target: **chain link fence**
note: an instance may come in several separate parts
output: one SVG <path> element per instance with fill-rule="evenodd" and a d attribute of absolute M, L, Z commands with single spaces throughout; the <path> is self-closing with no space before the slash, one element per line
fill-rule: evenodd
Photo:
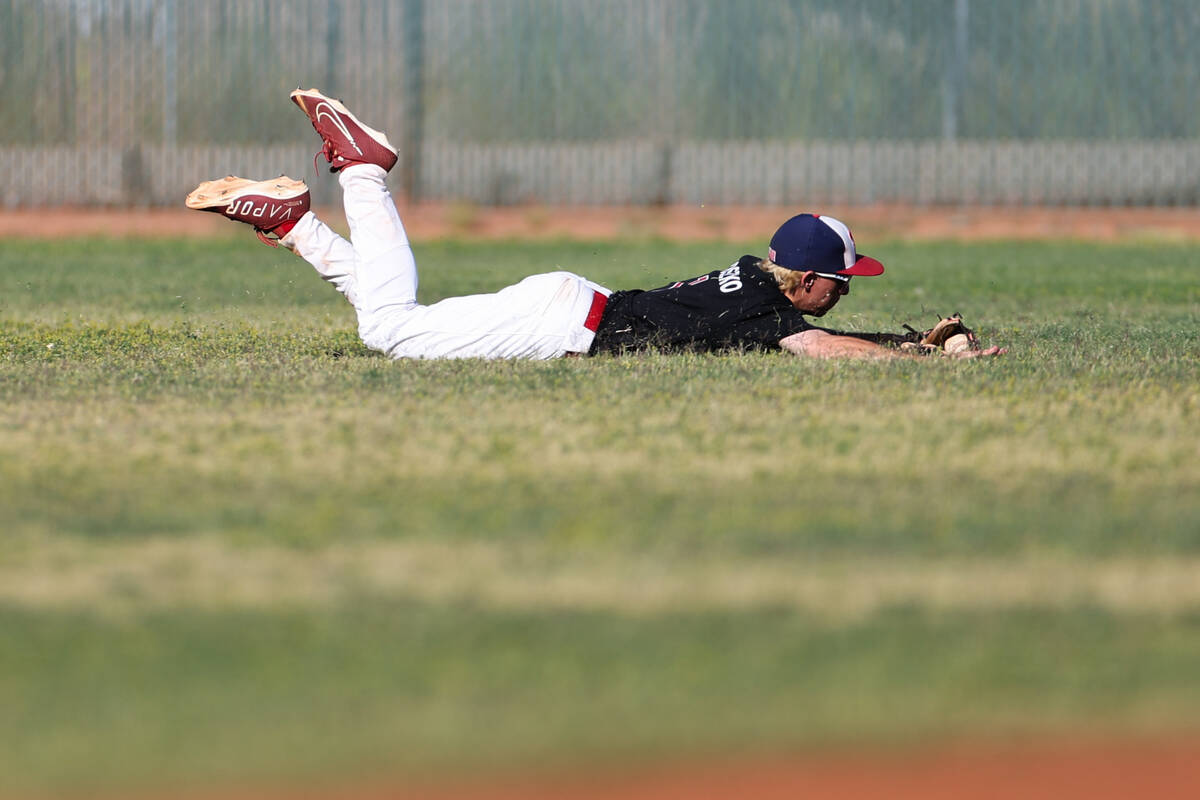
<path fill-rule="evenodd" d="M 1200 199 L 1200 119 L 1195 102 L 1200 74 L 1200 2 L 1183 0 L 355 0 L 0 0 L 0 205 L 175 205 L 198 181 L 232 172 L 250 177 L 307 176 L 317 203 L 336 199 L 331 180 L 314 174 L 310 162 L 320 143 L 286 94 L 299 83 L 341 96 L 366 122 L 387 131 L 403 155 L 392 186 L 415 200 L 463 200 L 486 204 L 716 204 L 905 203 L 1195 205 Z"/>

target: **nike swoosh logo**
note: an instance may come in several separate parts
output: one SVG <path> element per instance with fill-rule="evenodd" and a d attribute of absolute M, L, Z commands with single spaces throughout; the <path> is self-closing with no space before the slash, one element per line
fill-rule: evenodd
<path fill-rule="evenodd" d="M 329 120 L 343 135 L 360 155 L 365 155 L 358 146 L 353 136 L 344 122 L 334 109 L 327 102 L 321 102 L 316 106 L 314 116 L 319 123 L 323 117 Z"/>

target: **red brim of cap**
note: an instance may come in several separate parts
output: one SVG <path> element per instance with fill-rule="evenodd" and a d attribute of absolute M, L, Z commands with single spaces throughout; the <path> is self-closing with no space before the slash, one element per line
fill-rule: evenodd
<path fill-rule="evenodd" d="M 859 255 L 858 259 L 851 268 L 838 271 L 838 275 L 859 276 L 876 276 L 884 273 L 884 267 L 882 263 L 875 259 L 864 255 Z"/>

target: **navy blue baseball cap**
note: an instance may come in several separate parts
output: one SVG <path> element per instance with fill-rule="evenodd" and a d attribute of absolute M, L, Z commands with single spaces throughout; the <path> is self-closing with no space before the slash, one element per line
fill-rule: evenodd
<path fill-rule="evenodd" d="M 882 263 L 873 258 L 857 253 L 851 232 L 845 224 L 833 217 L 804 213 L 793 217 L 781 225 L 770 241 L 768 256 L 771 261 L 784 268 L 801 271 L 813 271 L 822 276 L 848 282 L 850 276 L 875 276 L 885 272 Z"/>

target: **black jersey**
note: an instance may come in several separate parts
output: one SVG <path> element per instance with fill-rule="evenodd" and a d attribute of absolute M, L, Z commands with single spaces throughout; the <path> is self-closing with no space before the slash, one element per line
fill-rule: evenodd
<path fill-rule="evenodd" d="M 611 294 L 589 353 L 611 353 L 652 347 L 668 351 L 686 350 L 711 351 L 731 349 L 779 350 L 779 339 L 811 327 L 778 287 L 773 277 L 759 268 L 760 258 L 748 255 L 727 268 L 651 290 L 618 291 Z"/>

